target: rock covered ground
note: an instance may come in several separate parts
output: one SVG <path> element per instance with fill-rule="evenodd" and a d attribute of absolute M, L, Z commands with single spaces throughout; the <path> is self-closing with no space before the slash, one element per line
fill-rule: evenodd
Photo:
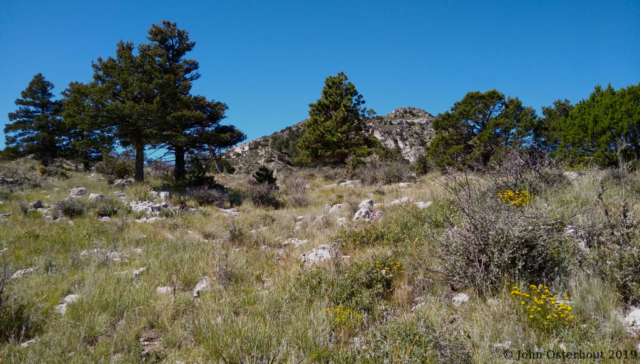
<path fill-rule="evenodd" d="M 363 186 L 357 181 L 327 178 L 320 169 L 278 174 L 281 209 L 258 208 L 246 199 L 232 198 L 221 207 L 203 206 L 163 188 L 152 179 L 153 190 L 122 182 L 112 187 L 98 175 L 69 173 L 70 179 L 34 178 L 30 183 L 3 185 L 0 197 L 0 249 L 5 265 L 0 358 L 4 362 L 124 363 L 151 362 L 183 363 L 202 362 L 307 362 L 470 363 L 507 362 L 506 351 L 639 350 L 640 312 L 622 301 L 610 287 L 592 275 L 574 272 L 552 289 L 568 297 L 577 321 L 560 334 L 536 330 L 519 312 L 509 288 L 483 296 L 470 287 L 453 287 L 439 275 L 437 253 L 443 231 L 430 223 L 452 213 L 447 203 L 453 198 L 444 186 L 445 178 L 435 172 L 411 182 L 379 186 Z M 603 175 L 595 173 L 567 175 L 569 183 L 547 195 L 535 196 L 532 205 L 559 208 L 584 204 L 597 196 L 596 183 Z M 240 196 L 249 175 L 217 175 L 218 181 L 227 187 L 231 196 Z M 80 215 L 62 216 L 56 201 L 80 201 L 85 209 Z M 293 198 L 292 179 L 304 180 L 304 204 Z M 567 241 L 580 245 L 577 226 L 566 227 Z M 105 202 L 118 208 L 109 216 L 98 216 Z M 24 161 L 20 168 L 36 168 Z"/>

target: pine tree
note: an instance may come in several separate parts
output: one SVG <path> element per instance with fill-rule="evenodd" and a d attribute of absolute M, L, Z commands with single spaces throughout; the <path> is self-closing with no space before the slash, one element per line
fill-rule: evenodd
<path fill-rule="evenodd" d="M 53 159 L 58 157 L 62 144 L 62 138 L 65 134 L 65 127 L 60 115 L 62 109 L 60 102 L 53 100 L 53 94 L 51 90 L 55 87 L 52 83 L 46 80 L 42 74 L 38 73 L 33 78 L 26 89 L 21 94 L 21 98 L 14 101 L 18 108 L 17 112 L 9 113 L 9 119 L 12 123 L 6 125 L 4 131 L 6 135 L 6 141 L 7 149 L 15 156 L 22 156 L 33 154 L 46 165 Z"/>
<path fill-rule="evenodd" d="M 274 177 L 273 172 L 272 170 L 265 166 L 261 166 L 258 170 L 253 176 L 256 182 L 260 184 L 276 185 L 275 184 L 277 179 Z"/>
<path fill-rule="evenodd" d="M 371 153 L 371 140 L 367 135 L 367 127 L 366 120 L 376 113 L 372 110 L 368 110 L 363 106 L 365 102 L 362 95 L 358 93 L 354 84 L 349 82 L 345 73 L 341 72 L 337 75 L 327 77 L 320 99 L 315 103 L 309 105 L 309 119 L 304 123 L 305 133 L 300 140 L 298 148 L 304 161 L 325 164 L 344 165 L 349 158 L 359 158 Z"/>
<path fill-rule="evenodd" d="M 505 98 L 504 94 L 494 90 L 483 92 L 470 92 L 461 100 L 456 102 L 450 110 L 437 116 L 432 123 L 436 135 L 426 149 L 430 157 L 438 167 L 442 168 L 452 166 L 463 168 L 473 165 L 480 167 L 486 166 L 494 156 L 507 149 L 521 147 L 532 138 L 533 129 L 536 123 L 537 117 L 534 110 L 529 107 L 524 107 L 518 98 Z"/>

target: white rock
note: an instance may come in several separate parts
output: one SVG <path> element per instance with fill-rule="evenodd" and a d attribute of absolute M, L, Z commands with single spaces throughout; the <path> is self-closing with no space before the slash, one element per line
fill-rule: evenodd
<path fill-rule="evenodd" d="M 308 265 L 317 264 L 329 260 L 337 258 L 340 253 L 339 248 L 326 245 L 320 245 L 319 247 L 305 253 L 303 253 L 299 256 L 299 260 Z"/>
<path fill-rule="evenodd" d="M 33 273 L 37 268 L 37 266 L 35 267 L 28 268 L 26 269 L 22 269 L 15 272 L 13 274 L 11 277 L 11 279 L 18 279 L 23 277 L 26 275 Z"/>
<path fill-rule="evenodd" d="M 293 245 L 295 249 L 296 248 L 300 246 L 308 243 L 308 240 L 303 240 L 296 238 L 290 238 L 283 242 L 282 245 L 286 246 L 287 245 Z"/>
<path fill-rule="evenodd" d="M 329 211 L 329 214 L 333 214 L 337 213 L 344 208 L 344 204 L 334 204 Z"/>
<path fill-rule="evenodd" d="M 79 187 L 77 188 L 73 188 L 68 190 L 69 194 L 69 197 L 76 198 L 76 197 L 80 197 L 87 194 L 87 189 L 83 187 Z"/>
<path fill-rule="evenodd" d="M 174 288 L 166 286 L 164 287 L 157 287 L 156 291 L 158 295 L 159 294 L 168 294 L 172 292 Z"/>
<path fill-rule="evenodd" d="M 201 292 L 208 289 L 209 287 L 209 278 L 205 276 L 206 277 L 202 277 L 196 285 L 193 290 L 192 297 L 195 298 L 199 297 L 200 293 Z"/>
<path fill-rule="evenodd" d="M 323 186 L 323 188 L 330 188 L 337 187 L 337 184 L 331 184 Z"/>
<path fill-rule="evenodd" d="M 8 218 L 8 217 L 12 215 L 12 212 L 6 212 L 8 213 L 4 213 L 0 214 L 0 219 Z"/>
<path fill-rule="evenodd" d="M 159 197 L 163 200 L 161 201 L 166 201 L 170 199 L 171 195 L 171 193 L 167 191 L 163 191 L 159 193 Z"/>
<path fill-rule="evenodd" d="M 344 217 L 340 217 L 339 219 L 338 217 L 337 224 L 339 226 L 346 226 L 348 223 L 347 219 Z"/>
<path fill-rule="evenodd" d="M 506 341 L 503 343 L 494 344 L 493 347 L 496 350 L 501 350 L 505 351 L 510 349 L 512 345 L 512 342 L 510 341 Z"/>
<path fill-rule="evenodd" d="M 140 277 L 140 276 L 146 269 L 146 267 L 142 267 L 133 271 L 133 277 L 136 278 Z"/>
<path fill-rule="evenodd" d="M 4 254 L 8 249 L 9 248 L 4 248 L 0 250 L 0 255 Z"/>
<path fill-rule="evenodd" d="M 568 171 L 563 173 L 565 177 L 571 181 L 575 181 L 579 178 L 579 174 L 575 172 Z"/>
<path fill-rule="evenodd" d="M 399 188 L 405 188 L 410 187 L 408 186 L 412 183 L 399 183 Z"/>
<path fill-rule="evenodd" d="M 107 216 L 103 217 L 100 217 L 98 220 L 102 222 L 107 222 L 111 221 L 111 218 Z"/>
<path fill-rule="evenodd" d="M 31 345 L 36 343 L 36 339 L 31 339 L 33 340 L 29 340 L 25 342 L 20 345 L 22 348 L 26 348 L 30 346 Z"/>
<path fill-rule="evenodd" d="M 104 196 L 100 194 L 95 194 L 93 193 L 89 195 L 89 199 L 93 201 L 95 201 L 105 199 L 105 196 Z"/>
<path fill-rule="evenodd" d="M 371 206 L 365 206 L 356 212 L 354 216 L 352 221 L 356 221 L 363 220 L 368 222 L 372 221 L 375 217 L 375 214 Z"/>
<path fill-rule="evenodd" d="M 413 198 L 407 197 L 404 197 L 397 199 L 391 202 L 390 205 L 393 205 L 405 203 L 411 203 L 415 201 Z"/>
<path fill-rule="evenodd" d="M 159 196 L 158 192 L 154 191 L 150 191 L 149 194 L 149 198 L 154 200 L 158 198 Z"/>
<path fill-rule="evenodd" d="M 628 313 L 624 320 L 624 323 L 627 328 L 628 331 L 632 331 L 635 332 L 640 330 L 640 309 L 634 309 Z"/>
<path fill-rule="evenodd" d="M 300 222 L 304 220 L 305 216 L 297 216 L 295 220 L 296 222 Z"/>
<path fill-rule="evenodd" d="M 80 295 L 76 294 L 72 294 L 68 295 L 63 298 L 63 302 L 67 304 L 75 303 L 76 302 L 80 299 Z"/>
<path fill-rule="evenodd" d="M 469 297 L 468 295 L 463 293 L 460 293 L 455 296 L 454 296 L 452 300 L 455 306 L 459 307 L 461 305 L 469 301 Z"/>
<path fill-rule="evenodd" d="M 424 202 L 423 202 L 420 201 L 415 203 L 417 207 L 417 208 L 421 210 L 429 207 L 432 203 L 432 201 Z"/>
<path fill-rule="evenodd" d="M 359 204 L 359 208 L 368 207 L 373 207 L 374 205 L 373 200 L 371 199 L 365 199 Z"/>
<path fill-rule="evenodd" d="M 241 212 L 237 211 L 235 208 L 232 208 L 228 209 L 218 209 L 226 216 L 235 217 L 241 215 Z"/>
<path fill-rule="evenodd" d="M 134 183 L 130 180 L 118 179 L 114 181 L 113 185 L 119 187 L 124 187 L 130 185 L 131 185 Z"/>
<path fill-rule="evenodd" d="M 115 191 L 114 193 L 119 199 L 124 200 L 126 197 L 126 193 L 125 193 L 121 191 Z"/>
<path fill-rule="evenodd" d="M 374 209 L 376 209 L 384 207 L 384 203 L 375 203 L 373 206 Z"/>

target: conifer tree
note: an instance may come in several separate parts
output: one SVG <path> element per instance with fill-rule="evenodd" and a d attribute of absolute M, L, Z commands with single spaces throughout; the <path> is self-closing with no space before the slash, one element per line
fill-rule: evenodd
<path fill-rule="evenodd" d="M 7 148 L 14 156 L 22 156 L 33 154 L 45 164 L 59 156 L 63 143 L 62 138 L 65 134 L 65 127 L 60 115 L 62 109 L 60 102 L 53 100 L 53 94 L 51 90 L 55 87 L 52 83 L 46 80 L 43 74 L 39 73 L 33 77 L 26 89 L 21 93 L 21 97 L 14 102 L 19 107 L 15 112 L 9 113 L 9 119 L 12 123 L 7 124 L 4 129 Z M 9 151 L 4 153 L 8 155 Z"/>
<path fill-rule="evenodd" d="M 304 123 L 305 133 L 301 138 L 298 147 L 304 161 L 324 164 L 343 165 L 351 158 L 359 158 L 371 153 L 371 140 L 367 134 L 367 119 L 376 113 L 372 110 L 368 110 L 363 106 L 365 102 L 362 95 L 358 93 L 354 84 L 349 82 L 346 74 L 341 71 L 338 75 L 327 77 L 320 99 L 315 103 L 309 105 L 309 119 Z"/>

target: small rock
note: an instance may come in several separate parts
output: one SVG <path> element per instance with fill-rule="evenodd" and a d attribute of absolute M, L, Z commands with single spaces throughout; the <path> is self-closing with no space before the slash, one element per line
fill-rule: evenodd
<path fill-rule="evenodd" d="M 340 217 L 339 219 L 338 217 L 337 224 L 339 226 L 346 226 L 348 223 L 347 219 L 344 217 Z"/>
<path fill-rule="evenodd" d="M 575 181 L 579 178 L 579 174 L 575 172 L 568 171 L 563 173 L 565 177 L 571 181 Z"/>
<path fill-rule="evenodd" d="M 93 201 L 95 201 L 105 199 L 105 196 L 104 196 L 100 194 L 95 194 L 93 193 L 89 195 L 89 199 Z"/>
<path fill-rule="evenodd" d="M 39 199 L 35 201 L 32 205 L 33 208 L 38 209 L 43 208 L 43 204 L 41 200 Z"/>
<path fill-rule="evenodd" d="M 79 187 L 77 188 L 73 188 L 68 190 L 69 194 L 69 197 L 74 198 L 80 197 L 86 195 L 87 191 L 87 189 L 83 187 Z"/>
<path fill-rule="evenodd" d="M 22 348 L 26 348 L 30 346 L 31 345 L 36 343 L 36 339 L 33 339 L 29 340 L 25 342 L 20 345 Z"/>
<path fill-rule="evenodd" d="M 9 248 L 4 248 L 0 250 L 0 255 L 4 254 L 8 249 Z"/>
<path fill-rule="evenodd" d="M 200 293 L 201 292 L 208 289 L 209 287 L 209 278 L 205 276 L 206 277 L 202 277 L 196 285 L 193 290 L 192 297 L 195 298 L 199 297 Z"/>
<path fill-rule="evenodd" d="M 505 351 L 510 349 L 512 345 L 512 342 L 510 341 L 505 341 L 504 343 L 500 343 L 496 344 L 493 345 L 493 349 Z"/>
<path fill-rule="evenodd" d="M 149 194 L 149 198 L 153 200 L 157 199 L 159 197 L 159 193 L 155 191 L 150 191 Z"/>
<path fill-rule="evenodd" d="M 452 300 L 455 306 L 458 307 L 465 303 L 469 301 L 469 297 L 468 295 L 463 293 L 460 293 L 455 296 L 454 296 Z"/>
<path fill-rule="evenodd" d="M 344 208 L 344 204 L 334 204 L 329 211 L 329 214 L 333 214 L 337 213 Z"/>
<path fill-rule="evenodd" d="M 399 183 L 399 188 L 405 188 L 410 187 L 408 186 L 412 183 Z"/>
<path fill-rule="evenodd" d="M 334 259 L 338 256 L 340 252 L 339 248 L 326 245 L 320 245 L 319 247 L 305 253 L 303 253 L 299 256 L 299 260 L 308 265 L 317 264 L 329 260 Z"/>
<path fill-rule="evenodd" d="M 231 208 L 229 209 L 219 209 L 225 216 L 236 217 L 242 214 L 238 211 L 234 208 Z"/>
<path fill-rule="evenodd" d="M 624 320 L 624 323 L 627 329 L 630 333 L 637 333 L 640 329 L 640 309 L 633 309 L 632 311 L 628 313 Z"/>
<path fill-rule="evenodd" d="M 283 246 L 292 245 L 296 248 L 300 246 L 308 243 L 308 240 L 303 240 L 296 238 L 290 238 L 282 243 Z"/>
<path fill-rule="evenodd" d="M 146 267 L 142 267 L 133 271 L 133 277 L 135 278 L 139 278 L 142 273 L 146 270 Z"/>
<path fill-rule="evenodd" d="M 296 222 L 300 222 L 304 220 L 305 216 L 299 216 L 295 218 L 295 220 Z"/>
<path fill-rule="evenodd" d="M 375 217 L 375 214 L 371 206 L 366 206 L 358 210 L 354 216 L 352 221 L 356 221 L 363 220 L 368 222 L 372 221 Z"/>
<path fill-rule="evenodd" d="M 107 222 L 111 221 L 111 218 L 107 216 L 103 216 L 105 217 L 100 217 L 98 220 L 102 222 Z"/>
<path fill-rule="evenodd" d="M 28 268 L 26 269 L 22 269 L 15 272 L 13 274 L 11 277 L 11 279 L 18 279 L 23 277 L 34 272 L 37 268 L 37 266 L 35 267 Z"/>
<path fill-rule="evenodd" d="M 0 219 L 8 218 L 8 217 L 12 215 L 12 212 L 6 212 L 8 213 L 4 213 L 0 214 Z"/>
<path fill-rule="evenodd" d="M 126 193 L 125 193 L 121 191 L 115 191 L 114 194 L 120 199 L 124 200 L 126 197 Z"/>
<path fill-rule="evenodd" d="M 323 188 L 330 188 L 337 187 L 337 184 L 331 184 L 323 186 Z"/>
<path fill-rule="evenodd" d="M 403 198 L 397 199 L 395 200 L 390 203 L 390 205 L 400 204 L 405 203 L 410 203 L 414 202 L 414 199 L 409 197 L 401 197 Z"/>
<path fill-rule="evenodd" d="M 414 203 L 416 204 L 417 208 L 421 210 L 429 207 L 432 203 L 432 201 L 424 202 L 420 202 L 422 201 Z"/>
<path fill-rule="evenodd" d="M 171 195 L 171 193 L 167 191 L 163 191 L 159 193 L 159 197 L 165 202 L 170 199 Z"/>
<path fill-rule="evenodd" d="M 174 288 L 166 286 L 164 287 L 157 287 L 156 291 L 158 295 L 159 294 L 168 294 L 172 292 Z"/>
<path fill-rule="evenodd" d="M 114 181 L 113 185 L 117 187 L 124 187 L 130 185 L 131 185 L 134 183 L 130 180 L 118 179 Z"/>

